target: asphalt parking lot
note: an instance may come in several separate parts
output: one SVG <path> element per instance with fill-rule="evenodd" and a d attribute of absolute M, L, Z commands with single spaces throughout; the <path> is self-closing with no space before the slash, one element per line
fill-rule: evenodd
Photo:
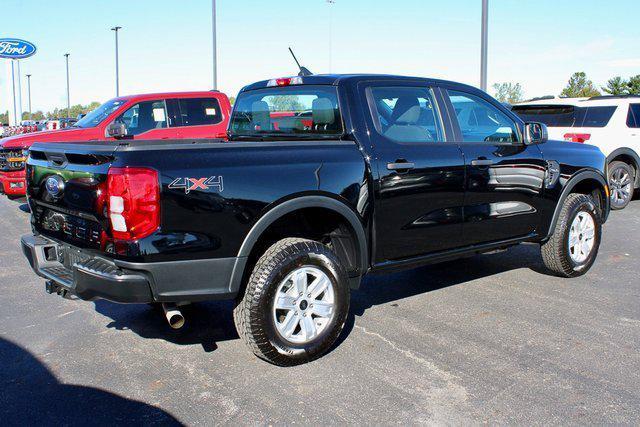
<path fill-rule="evenodd" d="M 310 364 L 292 368 L 278 368 L 256 359 L 237 337 L 231 318 L 231 302 L 196 304 L 187 313 L 187 326 L 181 331 L 171 331 L 160 313 L 151 307 L 65 300 L 45 293 L 43 280 L 33 275 L 19 249 L 19 236 L 29 231 L 28 214 L 19 208 L 23 203 L 0 197 L 0 416 L 3 424 L 60 424 L 180 423 L 189 425 L 221 423 L 260 424 L 413 424 L 425 422 L 447 424 L 491 422 L 521 424 L 639 424 L 640 416 L 640 201 L 635 201 L 623 212 L 614 212 L 607 223 L 597 265 L 585 276 L 571 281 L 545 275 L 537 245 L 520 246 L 505 252 L 436 265 L 392 275 L 368 277 L 360 290 L 353 294 L 351 314 L 339 345 L 325 357 Z"/>

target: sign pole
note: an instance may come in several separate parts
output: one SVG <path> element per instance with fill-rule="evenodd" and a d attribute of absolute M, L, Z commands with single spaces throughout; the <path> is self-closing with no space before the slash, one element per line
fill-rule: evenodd
<path fill-rule="evenodd" d="M 20 61 L 16 59 L 16 79 L 17 87 L 16 94 L 17 104 L 16 102 L 17 108 L 17 117 L 16 121 L 18 126 L 22 122 L 22 118 L 23 106 L 22 101 L 21 78 L 21 74 Z"/>
<path fill-rule="evenodd" d="M 17 126 L 17 107 L 16 100 L 15 79 L 15 69 L 14 64 L 17 60 L 11 60 L 11 73 L 12 85 L 13 107 L 13 126 Z"/>

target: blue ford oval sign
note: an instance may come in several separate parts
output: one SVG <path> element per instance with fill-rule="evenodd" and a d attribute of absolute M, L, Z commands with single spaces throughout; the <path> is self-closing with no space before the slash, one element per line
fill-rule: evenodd
<path fill-rule="evenodd" d="M 19 59 L 26 58 L 35 54 L 36 50 L 36 46 L 30 42 L 18 39 L 6 38 L 0 38 L 0 58 Z"/>

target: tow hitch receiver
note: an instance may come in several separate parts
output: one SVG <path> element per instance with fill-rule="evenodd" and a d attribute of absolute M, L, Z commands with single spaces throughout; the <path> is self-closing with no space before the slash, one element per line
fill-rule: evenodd
<path fill-rule="evenodd" d="M 52 294 L 56 293 L 58 295 L 64 297 L 62 298 L 66 297 L 68 291 L 59 285 L 54 282 L 48 279 L 45 283 L 45 289 L 47 293 Z"/>

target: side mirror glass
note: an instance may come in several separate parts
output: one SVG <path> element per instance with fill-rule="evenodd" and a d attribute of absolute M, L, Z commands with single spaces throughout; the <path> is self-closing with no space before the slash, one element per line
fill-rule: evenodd
<path fill-rule="evenodd" d="M 127 135 L 126 126 L 122 123 L 116 122 L 112 122 L 106 127 L 105 136 L 114 138 L 118 139 L 125 138 Z"/>
<path fill-rule="evenodd" d="M 548 132 L 547 127 L 545 124 L 537 122 L 526 122 L 525 125 L 525 144 L 529 145 L 538 144 L 544 143 L 548 141 Z"/>

